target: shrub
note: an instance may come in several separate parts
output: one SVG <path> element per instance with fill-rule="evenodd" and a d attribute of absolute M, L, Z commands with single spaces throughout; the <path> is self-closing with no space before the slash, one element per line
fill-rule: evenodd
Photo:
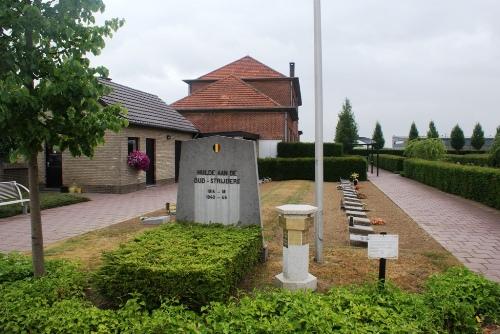
<path fill-rule="evenodd" d="M 313 157 L 315 157 L 315 143 L 293 142 L 279 142 L 277 148 L 277 156 L 283 158 Z M 323 143 L 323 155 L 326 157 L 337 157 L 343 155 L 342 144 L 340 143 Z"/>
<path fill-rule="evenodd" d="M 259 177 L 270 177 L 274 180 L 291 180 L 295 179 L 306 180 L 315 180 L 315 162 L 314 158 L 295 158 L 293 159 L 279 158 L 258 159 Z M 349 178 L 353 172 L 360 174 L 358 180 L 367 180 L 367 164 L 366 159 L 356 156 L 346 157 L 324 158 L 324 180 L 330 182 L 335 182 L 341 178 Z"/>
<path fill-rule="evenodd" d="M 454 163 L 458 163 L 464 165 L 488 166 L 489 166 L 490 160 L 490 156 L 487 154 L 471 154 L 463 155 L 451 154 L 447 154 L 444 159 L 446 161 Z"/>
<path fill-rule="evenodd" d="M 477 275 L 462 267 L 458 267 L 449 269 L 445 274 L 436 275 L 430 278 L 426 283 L 426 291 L 424 295 L 424 299 L 430 309 L 432 309 L 438 317 L 440 325 L 449 333 L 475 333 L 478 328 L 478 317 L 482 322 L 489 323 L 498 323 L 500 319 L 500 285 Z"/>
<path fill-rule="evenodd" d="M 473 166 L 465 166 L 444 162 L 428 161 L 417 159 L 406 159 L 404 162 L 404 172 L 405 176 L 447 192 L 480 202 L 489 206 L 500 209 L 500 169 L 492 168 Z"/>
<path fill-rule="evenodd" d="M 378 160 L 378 164 L 380 168 L 390 171 L 394 172 L 398 172 L 403 170 L 403 163 L 405 159 L 404 157 L 390 155 L 380 154 Z M 375 155 L 375 164 L 377 164 L 377 159 Z"/>
<path fill-rule="evenodd" d="M 23 258 L 17 255 L 4 257 L 0 260 L 2 271 L 5 271 L 9 274 L 3 276 L 3 282 L 0 286 L 0 333 L 38 332 L 36 330 L 32 331 L 40 320 L 36 315 L 38 311 L 51 307 L 54 303 L 67 299 L 80 298 L 83 296 L 84 276 L 78 271 L 76 266 L 64 261 L 46 261 L 46 268 L 47 272 L 45 276 L 35 279 L 30 269 L 28 271 L 28 263 L 32 263 L 29 258 L 21 259 Z"/>
<path fill-rule="evenodd" d="M 186 224 L 170 224 L 152 231 L 148 231 L 131 242 L 124 244 L 118 250 L 103 254 L 103 264 L 95 276 L 96 285 L 101 294 L 115 304 L 122 303 L 136 293 L 141 294 L 149 308 L 157 307 L 163 300 L 171 298 L 177 299 L 194 310 L 212 301 L 221 301 L 226 299 L 235 288 L 240 279 L 248 272 L 259 259 L 262 246 L 260 227 L 235 228 L 218 225 Z"/>
<path fill-rule="evenodd" d="M 402 156 L 404 155 L 404 150 L 400 149 L 393 149 L 385 148 L 378 150 L 379 155 L 380 154 L 384 154 Z M 368 156 L 370 153 L 370 151 L 365 149 L 354 149 L 353 152 L 354 155 Z M 377 151 L 373 150 L 372 154 L 376 155 Z"/>
<path fill-rule="evenodd" d="M 489 155 L 489 164 L 494 167 L 500 167 L 500 147 L 496 147 L 494 150 L 493 149 Z"/>
<path fill-rule="evenodd" d="M 465 139 L 463 131 L 458 124 L 456 125 L 455 125 L 451 132 L 450 137 L 450 141 L 451 147 L 457 151 L 461 150 L 465 144 Z"/>
<path fill-rule="evenodd" d="M 408 157 L 429 160 L 438 160 L 443 158 L 446 153 L 445 147 L 441 139 L 431 138 L 430 139 L 416 140 L 410 141 L 405 148 L 404 155 Z"/>

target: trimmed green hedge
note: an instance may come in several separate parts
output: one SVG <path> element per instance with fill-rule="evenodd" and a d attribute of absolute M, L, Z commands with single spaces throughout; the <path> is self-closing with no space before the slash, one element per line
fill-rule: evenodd
<path fill-rule="evenodd" d="M 399 172 L 403 170 L 403 163 L 406 158 L 401 156 L 390 155 L 384 154 L 380 154 L 378 160 L 380 169 L 381 168 L 390 171 L 395 172 Z M 377 159 L 376 155 L 374 159 L 375 165 L 377 164 Z"/>
<path fill-rule="evenodd" d="M 434 161 L 428 161 L 417 159 L 406 159 L 404 162 L 404 175 L 408 177 L 446 192 L 458 195 L 462 197 L 474 200 L 495 208 L 500 209 L 500 169 L 474 166 L 464 166 L 451 163 Z"/>
<path fill-rule="evenodd" d="M 285 158 L 267 158 L 258 160 L 259 178 L 269 177 L 275 180 L 292 180 L 296 179 L 303 180 L 314 180 L 315 176 L 315 158 L 295 158 L 291 159 Z M 367 163 L 365 158 L 357 156 L 348 156 L 344 157 L 324 158 L 324 181 L 331 182 L 337 182 L 341 178 L 349 178 L 351 174 L 355 172 L 359 174 L 359 180 L 363 181 L 367 179 Z"/>
<path fill-rule="evenodd" d="M 132 298 L 121 308 L 114 310 L 97 308 L 85 299 L 81 276 L 71 264 L 58 265 L 59 270 L 39 279 L 24 278 L 0 284 L 0 330 L 1 334 L 22 333 L 225 333 L 425 333 L 478 333 L 482 324 L 498 323 L 500 319 L 500 285 L 461 267 L 453 268 L 442 274 L 435 275 L 428 279 L 425 290 L 419 294 L 404 292 L 390 285 L 381 291 L 374 285 L 335 287 L 326 293 L 294 292 L 283 290 L 257 291 L 226 303 L 217 302 L 207 306 L 200 314 L 188 310 L 183 306 L 167 301 L 155 310 L 148 310 L 145 303 Z M 10 272 L 15 272 L 16 260 L 22 261 L 22 267 L 30 259 L 23 260 L 18 257 L 13 261 L 0 258 L 0 266 Z"/>
<path fill-rule="evenodd" d="M 490 155 L 488 154 L 471 154 L 463 155 L 451 154 L 447 154 L 445 158 L 445 161 L 467 165 L 467 164 L 479 166 L 489 166 L 490 159 Z"/>
<path fill-rule="evenodd" d="M 311 157 L 315 157 L 315 143 L 295 142 L 279 142 L 277 148 L 277 156 L 280 158 L 288 158 Z M 338 157 L 343 155 L 343 148 L 341 143 L 323 143 L 323 155 L 326 157 Z"/>
<path fill-rule="evenodd" d="M 390 155 L 403 156 L 404 154 L 404 150 L 402 149 L 395 149 L 383 148 L 385 149 L 381 149 L 377 152 L 380 154 L 386 154 Z M 369 154 L 369 151 L 365 149 L 355 149 L 353 152 L 353 154 L 357 155 L 366 156 Z M 376 156 L 376 152 L 377 151 L 373 150 L 374 156 Z"/>
<path fill-rule="evenodd" d="M 258 262 L 262 248 L 262 239 L 260 227 L 253 226 L 244 228 L 228 227 L 212 224 L 186 224 L 169 224 L 158 229 L 144 233 L 133 241 L 122 245 L 118 250 L 103 254 L 103 264 L 95 276 L 96 285 L 101 294 L 115 304 L 119 304 L 130 298 L 132 293 L 140 293 L 150 309 L 157 306 L 164 300 L 171 298 L 176 299 L 191 308 L 196 309 L 213 301 L 224 301 L 233 291 L 240 280 Z"/>
<path fill-rule="evenodd" d="M 457 151 L 453 149 L 446 150 L 448 154 L 461 155 L 479 154 L 483 154 L 488 152 L 487 151 L 481 150 L 461 150 L 457 152 Z"/>

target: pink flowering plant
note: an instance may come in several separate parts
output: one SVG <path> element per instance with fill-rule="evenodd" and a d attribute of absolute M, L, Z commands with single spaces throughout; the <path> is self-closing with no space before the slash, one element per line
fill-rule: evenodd
<path fill-rule="evenodd" d="M 127 164 L 131 167 L 140 170 L 147 171 L 149 168 L 150 164 L 150 160 L 148 156 L 144 153 L 140 151 L 134 151 L 129 154 L 127 160 Z"/>

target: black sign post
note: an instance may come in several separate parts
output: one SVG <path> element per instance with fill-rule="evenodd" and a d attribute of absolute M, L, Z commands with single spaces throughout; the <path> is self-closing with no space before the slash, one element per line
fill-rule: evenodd
<path fill-rule="evenodd" d="M 386 275 L 386 259 L 384 258 L 380 258 L 379 263 L 379 287 L 380 289 L 384 289 L 385 285 Z M 381 232 L 380 234 L 384 235 L 388 234 L 386 232 Z"/>

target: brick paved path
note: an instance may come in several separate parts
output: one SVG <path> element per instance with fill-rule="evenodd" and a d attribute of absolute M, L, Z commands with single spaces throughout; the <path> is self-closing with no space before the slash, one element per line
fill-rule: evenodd
<path fill-rule="evenodd" d="M 44 242 L 46 244 L 101 228 L 151 212 L 165 207 L 165 202 L 176 202 L 177 184 L 154 187 L 127 194 L 83 194 L 93 200 L 91 201 L 42 211 L 42 218 Z M 6 252 L 16 250 L 31 250 L 31 237 L 29 215 L 18 215 L 18 216 L 0 219 L 0 252 Z"/>
<path fill-rule="evenodd" d="M 446 193 L 423 184 L 380 169 L 380 176 L 377 178 L 375 173 L 368 176 L 371 181 L 435 239 L 462 262 L 466 266 L 472 270 L 485 274 L 488 278 L 500 282 L 500 211 L 460 197 Z"/>

